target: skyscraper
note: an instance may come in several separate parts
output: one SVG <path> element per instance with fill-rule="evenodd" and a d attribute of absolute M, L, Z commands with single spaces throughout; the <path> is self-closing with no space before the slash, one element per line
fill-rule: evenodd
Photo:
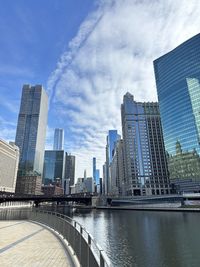
<path fill-rule="evenodd" d="M 28 85 L 24 85 L 22 90 L 22 94 L 20 110 L 18 118 L 17 130 L 16 135 L 15 144 L 19 147 L 20 151 L 19 170 L 21 174 L 26 174 L 32 172 L 36 172 L 41 175 L 43 170 L 44 153 L 46 132 L 47 119 L 48 107 L 48 97 L 45 91 L 41 85 L 32 86 Z"/>
<path fill-rule="evenodd" d="M 125 190 L 124 186 L 125 182 L 125 161 L 124 157 L 125 157 L 123 140 L 118 140 L 116 143 L 113 155 L 113 157 L 112 161 L 110 165 L 110 169 L 111 185 L 111 192 L 109 192 L 113 195 L 125 195 Z"/>
<path fill-rule="evenodd" d="M 154 67 L 157 89 L 159 103 L 162 122 L 165 146 L 168 156 L 169 170 L 171 182 L 184 180 L 188 180 L 191 191 L 191 181 L 195 182 L 195 181 L 200 180 L 200 34 L 197 35 L 188 40 L 169 52 L 154 61 Z M 200 191 L 200 187 L 196 188 L 195 190 Z"/>
<path fill-rule="evenodd" d="M 93 178 L 96 184 L 96 159 L 97 158 L 93 157 Z"/>
<path fill-rule="evenodd" d="M 96 182 L 95 180 L 97 186 L 98 183 L 99 185 L 100 179 L 100 170 L 98 169 L 96 169 Z"/>
<path fill-rule="evenodd" d="M 64 150 L 46 150 L 45 153 L 44 159 L 43 178 L 43 182 L 44 184 L 48 184 L 56 181 L 56 178 L 60 178 L 60 181 L 63 182 L 64 174 L 65 155 L 65 154 Z"/>
<path fill-rule="evenodd" d="M 106 180 L 104 182 L 105 190 L 105 194 L 109 194 L 109 193 L 111 190 L 111 182 L 110 169 L 110 165 L 112 161 L 113 158 L 115 145 L 118 140 L 120 140 L 121 136 L 117 133 L 117 130 L 109 130 L 107 137 L 106 152 L 106 177 L 105 175 Z"/>
<path fill-rule="evenodd" d="M 54 143 L 53 150 L 63 150 L 64 144 L 64 129 L 56 128 L 54 134 Z"/>
<path fill-rule="evenodd" d="M 109 130 L 107 138 L 108 154 L 108 161 L 110 165 L 111 162 L 113 157 L 115 144 L 118 141 L 116 140 L 120 140 L 121 136 L 117 133 L 117 130 Z"/>
<path fill-rule="evenodd" d="M 66 152 L 65 157 L 65 169 L 64 180 L 68 180 L 69 178 L 70 182 L 70 186 L 74 185 L 75 177 L 75 156 L 71 155 Z"/>
<path fill-rule="evenodd" d="M 121 107 L 122 129 L 124 142 L 125 164 L 125 189 L 127 195 L 140 195 L 163 194 L 169 193 L 169 186 L 167 165 L 162 132 L 160 116 L 158 103 L 148 103 L 135 102 L 132 95 L 129 92 L 124 95 L 123 103 Z"/>

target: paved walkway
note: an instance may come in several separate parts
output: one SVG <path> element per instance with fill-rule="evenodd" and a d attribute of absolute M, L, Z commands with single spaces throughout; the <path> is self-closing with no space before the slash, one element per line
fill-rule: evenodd
<path fill-rule="evenodd" d="M 69 258 L 62 244 L 58 239 L 52 232 L 41 226 L 27 221 L 0 221 L 0 266 L 3 267 L 34 267 L 39 266 L 44 267 L 48 266 L 49 267 L 53 266 L 56 267 L 66 267 L 71 266 Z"/>

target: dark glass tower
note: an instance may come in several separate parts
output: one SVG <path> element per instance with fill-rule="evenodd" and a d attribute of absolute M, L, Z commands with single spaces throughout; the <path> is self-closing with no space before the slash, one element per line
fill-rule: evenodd
<path fill-rule="evenodd" d="M 60 181 L 63 182 L 65 157 L 64 159 L 65 154 L 64 150 L 46 150 L 45 152 L 44 161 L 43 176 L 43 180 L 44 184 L 49 184 L 56 181 L 57 178 L 60 178 Z"/>
<path fill-rule="evenodd" d="M 20 151 L 19 170 L 23 175 L 29 173 L 37 172 L 38 174 L 42 174 L 43 168 L 44 154 L 46 131 L 47 120 L 48 106 L 48 97 L 45 91 L 41 85 L 32 86 L 28 85 L 23 85 L 22 95 L 20 109 L 18 120 L 16 136 L 15 143 L 19 147 Z"/>
<path fill-rule="evenodd" d="M 158 97 L 162 122 L 165 147 L 168 154 L 168 161 L 170 177 L 174 182 L 177 179 L 181 180 L 185 179 L 189 181 L 200 180 L 200 114 L 200 33 L 177 47 L 175 49 L 159 58 L 154 61 L 154 66 Z"/>

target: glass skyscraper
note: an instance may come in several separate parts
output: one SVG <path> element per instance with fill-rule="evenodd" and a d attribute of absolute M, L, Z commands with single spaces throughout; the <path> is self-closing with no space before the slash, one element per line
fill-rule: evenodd
<path fill-rule="evenodd" d="M 171 181 L 187 179 L 192 180 L 200 179 L 200 97 L 200 34 L 197 35 L 188 40 L 177 47 L 173 50 L 157 59 L 154 62 L 154 67 L 157 89 L 159 103 L 162 122 L 165 146 L 168 156 L 168 162 L 170 177 Z"/>
<path fill-rule="evenodd" d="M 123 134 L 125 159 L 125 190 L 127 195 L 156 195 L 169 193 L 169 184 L 167 166 L 166 158 L 163 139 L 161 123 L 158 103 L 149 102 L 143 103 L 134 101 L 133 96 L 129 92 L 124 95 L 123 103 L 121 107 L 122 129 Z"/>
<path fill-rule="evenodd" d="M 105 190 L 105 194 L 107 194 L 111 193 L 112 189 L 111 188 L 111 183 L 110 166 L 113 158 L 115 145 L 118 140 L 120 140 L 121 136 L 118 134 L 117 130 L 109 130 L 108 133 L 106 141 L 107 142 L 106 147 L 106 175 L 104 178 L 104 182 L 103 180 Z"/>
<path fill-rule="evenodd" d="M 61 183 L 63 181 L 64 171 L 65 158 L 65 154 L 64 150 L 46 150 L 45 153 L 44 159 L 43 178 L 43 183 L 45 184 L 49 184 L 56 181 L 56 178 L 60 178 Z"/>
<path fill-rule="evenodd" d="M 18 119 L 17 129 L 15 143 L 20 149 L 19 172 L 22 175 L 26 175 L 35 172 L 40 175 L 42 174 L 43 168 L 44 155 L 45 143 L 46 131 L 48 108 L 48 97 L 45 91 L 41 85 L 32 86 L 28 85 L 24 85 L 22 91 L 21 104 Z"/>
<path fill-rule="evenodd" d="M 70 186 L 74 185 L 75 179 L 75 156 L 71 155 L 66 152 L 65 155 L 65 167 L 64 180 L 70 180 Z"/>
<path fill-rule="evenodd" d="M 64 129 L 56 128 L 54 134 L 54 143 L 53 150 L 63 150 L 64 144 Z"/>
<path fill-rule="evenodd" d="M 93 157 L 93 166 L 92 164 L 93 170 L 93 178 L 96 183 L 96 159 L 97 158 Z"/>

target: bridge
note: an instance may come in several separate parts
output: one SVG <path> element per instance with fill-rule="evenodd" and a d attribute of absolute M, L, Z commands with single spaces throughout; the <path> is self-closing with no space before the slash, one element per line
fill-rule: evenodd
<path fill-rule="evenodd" d="M 66 202 L 74 202 L 80 204 L 91 205 L 92 200 L 92 196 L 87 194 L 85 195 L 63 195 L 53 196 L 35 195 L 6 195 L 0 196 L 0 203 L 9 202 L 19 202 L 28 201 L 26 202 L 32 201 L 36 204 L 34 205 L 37 206 L 41 203 L 44 202 L 55 202 L 59 203 Z"/>

